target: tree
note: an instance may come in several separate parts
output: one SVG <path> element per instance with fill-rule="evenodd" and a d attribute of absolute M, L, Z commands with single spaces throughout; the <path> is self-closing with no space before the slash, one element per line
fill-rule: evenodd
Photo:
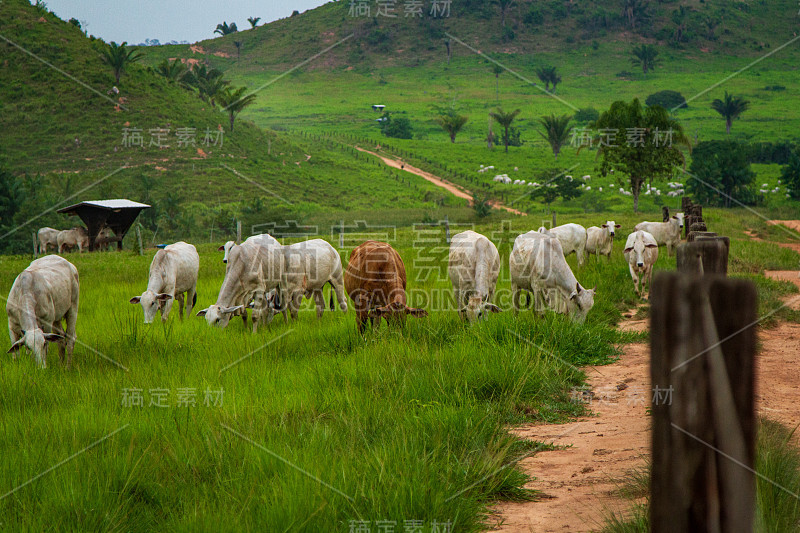
<path fill-rule="evenodd" d="M 494 112 L 490 112 L 490 116 L 504 128 L 504 138 L 505 152 L 508 152 L 509 129 L 514 120 L 520 112 L 520 109 L 506 113 L 500 107 Z"/>
<path fill-rule="evenodd" d="M 459 115 L 455 110 L 451 109 L 445 112 L 444 112 L 437 117 L 436 121 L 442 129 L 448 133 L 451 143 L 455 143 L 456 136 L 464 126 L 468 120 L 468 116 Z"/>
<path fill-rule="evenodd" d="M 690 149 L 690 144 L 680 124 L 670 116 L 667 110 L 660 106 L 643 107 L 637 98 L 631 102 L 617 101 L 592 124 L 593 129 L 604 133 L 596 143 L 599 149 L 597 157 L 602 158 L 599 170 L 604 177 L 612 172 L 621 180 L 623 176 L 627 176 L 634 203 L 634 211 L 638 213 L 638 200 L 642 184 L 646 181 L 672 176 L 675 165 L 685 164 L 685 159 L 677 145 L 683 145 Z"/>
<path fill-rule="evenodd" d="M 492 72 L 496 79 L 496 100 L 499 101 L 499 75 L 503 73 L 505 69 L 500 65 L 496 63 L 492 63 Z"/>
<path fill-rule="evenodd" d="M 647 0 L 624 0 L 623 3 L 622 15 L 626 20 L 630 29 L 635 30 L 637 22 L 642 22 L 648 18 L 647 7 Z"/>
<path fill-rule="evenodd" d="M 199 94 L 201 99 L 208 102 L 213 106 L 215 105 L 219 97 L 224 91 L 229 86 L 230 82 L 219 77 L 214 77 L 210 78 L 200 78 L 197 80 L 198 84 Z"/>
<path fill-rule="evenodd" d="M 715 99 L 710 106 L 723 117 L 725 118 L 726 126 L 726 133 L 729 134 L 733 120 L 739 118 L 741 114 L 749 108 L 749 101 L 746 100 L 740 97 L 735 97 L 726 91 L 725 92 L 723 100 Z"/>
<path fill-rule="evenodd" d="M 795 200 L 800 200 L 800 152 L 794 150 L 790 155 L 787 165 L 782 168 L 781 181 L 786 187 L 791 198 Z"/>
<path fill-rule="evenodd" d="M 256 98 L 255 94 L 248 94 L 248 87 L 242 87 L 235 89 L 230 87 L 226 87 L 218 93 L 217 100 L 223 111 L 229 113 L 230 127 L 231 133 L 234 129 L 234 121 L 236 116 L 246 107 L 252 104 Z"/>
<path fill-rule="evenodd" d="M 685 6 L 679 6 L 671 15 L 672 20 L 675 25 L 675 28 L 673 32 L 673 38 L 675 43 L 680 43 L 684 41 L 687 27 L 687 15 L 688 13 Z"/>
<path fill-rule="evenodd" d="M 549 91 L 551 83 L 553 92 L 556 90 L 557 84 L 561 82 L 561 78 L 557 72 L 557 68 L 553 66 L 543 66 L 537 68 L 536 71 L 537 76 L 545 85 L 545 90 Z"/>
<path fill-rule="evenodd" d="M 515 0 L 496 0 L 496 2 L 500 8 L 502 24 L 504 28 L 506 25 L 506 15 L 508 10 L 511 6 Z"/>
<path fill-rule="evenodd" d="M 644 74 L 646 76 L 648 72 L 656 67 L 660 63 L 660 59 L 657 57 L 659 53 L 654 45 L 643 44 L 634 48 L 631 52 L 633 56 L 630 60 L 632 65 L 637 66 L 641 66 Z"/>
<path fill-rule="evenodd" d="M 113 41 L 101 51 L 101 58 L 107 64 L 112 67 L 114 73 L 116 84 L 120 84 L 120 75 L 124 72 L 129 64 L 139 61 L 143 56 L 134 49 L 129 49 L 126 41 L 119 45 Z"/>
<path fill-rule="evenodd" d="M 75 18 L 70 18 L 68 22 L 73 25 L 79 29 L 81 29 L 81 24 L 79 20 Z"/>
<path fill-rule="evenodd" d="M 488 194 L 481 197 L 475 192 L 472 197 L 472 207 L 475 213 L 478 218 L 483 218 L 487 216 L 492 212 L 492 208 Z"/>
<path fill-rule="evenodd" d="M 252 29 L 256 28 L 258 23 L 261 19 L 260 17 L 248 17 L 248 21 L 251 25 L 251 29 Z"/>
<path fill-rule="evenodd" d="M 566 201 L 580 196 L 583 192 L 580 188 L 580 183 L 569 176 L 564 175 L 566 171 L 556 169 L 542 172 L 537 180 L 543 182 L 540 186 L 533 188 L 530 193 L 531 200 L 541 199 L 550 209 L 551 203 L 560 197 Z"/>
<path fill-rule="evenodd" d="M 240 57 L 240 53 L 242 45 L 243 44 L 242 41 L 234 41 L 234 46 L 236 47 L 237 51 L 237 61 Z"/>
<path fill-rule="evenodd" d="M 756 178 L 755 172 L 751 171 L 747 146 L 739 142 L 723 140 L 724 141 L 705 141 L 698 144 L 693 151 L 693 156 L 690 168 L 691 176 L 687 179 L 686 188 L 695 200 L 703 204 L 726 207 L 731 207 L 732 197 L 744 204 L 755 204 L 755 194 L 750 187 Z"/>
<path fill-rule="evenodd" d="M 163 76 L 171 81 L 180 82 L 186 77 L 189 72 L 188 67 L 179 59 L 175 59 L 171 61 L 165 59 L 156 67 L 156 71 Z"/>
<path fill-rule="evenodd" d="M 542 117 L 538 120 L 543 127 L 543 131 L 539 131 L 540 135 L 548 142 L 552 149 L 555 158 L 557 159 L 562 146 L 566 144 L 572 130 L 572 128 L 569 124 L 571 120 L 570 115 L 565 115 L 558 117 L 554 114 Z"/>
<path fill-rule="evenodd" d="M 404 117 L 392 118 L 390 114 L 387 112 L 380 117 L 379 122 L 380 128 L 383 134 L 388 137 L 407 139 L 411 139 L 413 135 L 411 123 L 409 119 Z"/>
<path fill-rule="evenodd" d="M 236 23 L 231 22 L 230 26 L 225 20 L 223 23 L 217 25 L 214 33 L 223 36 L 233 33 L 237 32 L 238 30 Z"/>

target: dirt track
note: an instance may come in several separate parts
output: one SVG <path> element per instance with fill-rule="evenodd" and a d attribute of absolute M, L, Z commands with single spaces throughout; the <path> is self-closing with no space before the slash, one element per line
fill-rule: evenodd
<path fill-rule="evenodd" d="M 432 183 L 446 190 L 459 198 L 466 199 L 471 206 L 472 204 L 472 194 L 467 190 L 430 173 L 410 165 L 399 160 L 379 153 L 355 146 L 357 150 L 370 154 L 379 158 L 388 166 L 406 171 L 419 176 Z M 490 201 L 490 205 L 495 208 L 504 210 L 517 215 L 525 216 L 528 214 L 494 201 Z"/>
<path fill-rule="evenodd" d="M 645 344 L 631 344 L 623 347 L 623 354 L 618 362 L 605 366 L 587 368 L 588 383 L 594 394 L 590 401 L 590 407 L 595 416 L 560 425 L 527 425 L 511 430 L 516 434 L 529 439 L 570 447 L 553 451 L 544 451 L 520 462 L 520 467 L 534 479 L 526 487 L 542 491 L 544 495 L 540 501 L 521 503 L 500 503 L 494 507 L 497 514 L 493 530 L 505 532 L 582 532 L 599 530 L 610 512 L 625 513 L 630 507 L 632 502 L 620 499 L 612 493 L 629 470 L 645 465 L 650 452 L 650 416 L 645 412 L 650 401 L 649 346 Z M 794 428 L 800 424 L 800 368 L 796 359 L 800 351 L 800 324 L 780 323 L 776 328 L 759 330 L 760 351 L 756 363 L 756 403 L 759 414 Z M 800 285 L 797 271 L 765 272 L 768 277 L 788 280 Z M 649 326 L 648 320 L 629 320 L 621 324 L 620 329 L 642 330 Z M 793 306 L 800 306 L 800 298 L 795 294 L 790 300 Z"/>

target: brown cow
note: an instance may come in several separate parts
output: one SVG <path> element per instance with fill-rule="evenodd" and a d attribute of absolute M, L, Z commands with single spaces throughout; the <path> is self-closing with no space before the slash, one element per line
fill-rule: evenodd
<path fill-rule="evenodd" d="M 404 264 L 398 253 L 389 244 L 377 241 L 367 241 L 353 250 L 344 277 L 345 289 L 353 302 L 357 316 L 359 333 L 363 332 L 368 317 L 373 326 L 378 327 L 382 316 L 389 323 L 403 323 L 406 315 L 424 317 L 429 314 L 423 309 L 408 308 L 406 304 L 406 274 Z"/>

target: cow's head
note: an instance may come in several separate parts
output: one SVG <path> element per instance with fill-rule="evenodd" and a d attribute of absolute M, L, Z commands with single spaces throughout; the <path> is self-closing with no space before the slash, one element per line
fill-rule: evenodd
<path fill-rule="evenodd" d="M 629 261 L 636 269 L 637 271 L 641 271 L 645 265 L 645 260 L 644 253 L 647 248 L 657 248 L 657 244 L 649 243 L 645 243 L 644 239 L 641 235 L 637 235 L 631 247 L 628 247 L 623 250 L 623 254 L 631 254 Z"/>
<path fill-rule="evenodd" d="M 218 251 L 222 251 L 224 252 L 223 263 L 227 263 L 228 261 L 230 249 L 236 244 L 234 241 L 227 241 L 226 243 L 218 248 Z"/>
<path fill-rule="evenodd" d="M 32 330 L 22 330 L 22 336 L 10 348 L 7 353 L 13 353 L 18 351 L 23 345 L 30 349 L 33 354 L 36 361 L 42 368 L 46 368 L 46 342 L 64 342 L 65 339 L 63 335 L 55 333 L 46 333 L 41 329 L 37 327 Z"/>
<path fill-rule="evenodd" d="M 205 317 L 208 325 L 222 328 L 226 327 L 232 315 L 237 311 L 243 309 L 243 305 L 224 307 L 214 304 L 205 309 L 198 312 L 197 316 Z"/>
<path fill-rule="evenodd" d="M 469 322 L 475 322 L 486 318 L 490 312 L 493 313 L 497 313 L 501 312 L 501 309 L 495 305 L 483 300 L 481 296 L 470 296 L 467 306 L 463 309 Z"/>
<path fill-rule="evenodd" d="M 141 296 L 137 296 L 130 299 L 128 303 L 135 304 L 139 304 L 142 306 L 144 313 L 144 320 L 145 324 L 150 324 L 154 319 L 158 310 L 162 307 L 165 302 L 173 297 L 172 295 L 164 293 L 156 293 L 148 288 Z"/>
<path fill-rule="evenodd" d="M 569 300 L 572 306 L 572 316 L 573 320 L 579 323 L 583 323 L 594 302 L 594 298 L 596 291 L 596 287 L 588 290 L 583 288 L 579 283 L 576 283 L 576 289 L 569 295 Z"/>
<path fill-rule="evenodd" d="M 385 306 L 375 308 L 370 310 L 368 316 L 375 319 L 386 318 L 388 321 L 393 319 L 404 320 L 405 316 L 410 315 L 419 318 L 428 316 L 427 311 L 419 308 L 410 308 L 401 302 L 395 301 Z"/>
<path fill-rule="evenodd" d="M 281 311 L 281 304 L 278 292 L 275 290 L 268 292 L 260 290 L 255 292 L 251 301 L 247 306 L 252 309 L 252 318 L 255 323 L 262 323 L 269 324 L 277 313 Z"/>
<path fill-rule="evenodd" d="M 609 220 L 604 224 L 602 224 L 602 228 L 606 229 L 611 237 L 613 238 L 615 235 L 615 229 L 616 229 L 622 226 L 620 224 L 616 224 L 613 220 Z"/>
<path fill-rule="evenodd" d="M 684 228 L 684 213 L 680 212 L 672 216 L 672 218 L 677 220 L 678 222 L 679 228 L 682 229 Z"/>

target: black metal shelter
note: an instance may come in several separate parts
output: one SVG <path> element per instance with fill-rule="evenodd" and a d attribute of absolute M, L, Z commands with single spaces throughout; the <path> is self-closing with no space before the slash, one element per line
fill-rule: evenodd
<path fill-rule="evenodd" d="M 107 226 L 114 232 L 114 236 L 106 240 L 112 242 L 116 241 L 118 249 L 122 250 L 122 241 L 126 234 L 141 211 L 152 206 L 124 199 L 113 199 L 111 200 L 85 201 L 57 210 L 58 214 L 77 215 L 85 224 L 89 234 L 89 248 L 92 252 L 95 247 L 95 241 L 103 227 Z"/>

